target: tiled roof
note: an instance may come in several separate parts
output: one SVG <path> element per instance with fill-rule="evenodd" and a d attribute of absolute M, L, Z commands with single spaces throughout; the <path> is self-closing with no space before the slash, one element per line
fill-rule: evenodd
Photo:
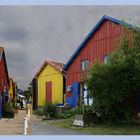
<path fill-rule="evenodd" d="M 62 70 L 62 69 L 64 65 L 65 64 L 53 61 L 47 61 L 47 63 L 49 63 L 58 68 L 58 70 L 59 68 L 61 72 Z"/>
<path fill-rule="evenodd" d="M 38 77 L 45 67 L 46 65 L 50 65 L 56 69 L 57 70 L 61 72 L 62 72 L 62 67 L 63 69 L 64 65 L 65 64 L 57 62 L 49 60 L 46 60 L 43 64 L 39 70 L 36 74 L 35 77 Z"/>

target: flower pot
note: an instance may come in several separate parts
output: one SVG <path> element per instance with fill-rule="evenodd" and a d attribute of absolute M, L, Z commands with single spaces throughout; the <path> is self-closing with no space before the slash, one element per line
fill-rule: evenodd
<path fill-rule="evenodd" d="M 2 116 L 3 114 L 3 118 L 14 118 L 14 112 L 3 112 Z"/>

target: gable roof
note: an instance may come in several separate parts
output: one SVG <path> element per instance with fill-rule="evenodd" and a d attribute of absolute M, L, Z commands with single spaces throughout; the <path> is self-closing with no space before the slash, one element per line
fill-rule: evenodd
<path fill-rule="evenodd" d="M 35 78 L 37 78 L 44 69 L 46 66 L 46 65 L 50 65 L 58 71 L 63 72 L 62 67 L 63 69 L 64 65 L 65 64 L 57 62 L 49 60 L 46 60 L 41 67 L 37 73 L 36 72 Z"/>
<path fill-rule="evenodd" d="M 80 51 L 84 46 L 85 48 L 85 45 L 93 34 L 94 34 L 101 24 L 106 20 L 108 20 L 114 23 L 122 25 L 131 29 L 138 30 L 140 31 L 140 29 L 137 27 L 133 25 L 127 23 L 123 21 L 110 17 L 106 15 L 104 15 L 98 22 L 94 27 L 85 38 L 73 54 L 65 65 L 64 64 L 63 70 L 67 70 L 69 66 Z"/>
<path fill-rule="evenodd" d="M 7 66 L 5 54 L 4 49 L 3 47 L 0 47 L 0 62 L 2 59 L 3 58 L 6 71 L 6 73 L 8 84 L 10 84 L 9 80 L 9 76 Z"/>

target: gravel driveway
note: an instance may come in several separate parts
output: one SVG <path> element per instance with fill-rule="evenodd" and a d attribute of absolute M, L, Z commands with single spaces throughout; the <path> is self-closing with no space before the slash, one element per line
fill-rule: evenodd
<path fill-rule="evenodd" d="M 37 118 L 33 117 L 32 128 L 32 135 L 87 135 L 81 132 L 79 132 L 65 128 L 63 128 L 56 126 L 53 125 L 53 126 L 47 123 L 47 121 L 42 121 L 39 119 L 35 119 Z"/>

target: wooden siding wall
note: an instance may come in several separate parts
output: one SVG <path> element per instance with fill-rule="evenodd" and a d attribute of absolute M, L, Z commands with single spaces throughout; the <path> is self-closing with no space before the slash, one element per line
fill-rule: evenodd
<path fill-rule="evenodd" d="M 89 60 L 89 66 L 91 67 L 96 60 L 103 62 L 104 56 L 108 54 L 117 48 L 117 44 L 121 34 L 124 33 L 129 37 L 130 35 L 130 31 L 120 25 L 113 23 L 107 20 L 102 23 L 102 24 L 87 42 L 86 45 L 79 53 L 75 58 L 66 71 L 66 86 L 71 85 L 75 82 L 79 82 L 83 81 L 83 78 L 85 75 L 86 74 L 81 71 L 81 61 L 87 59 Z M 67 92 L 67 96 L 69 93 L 70 92 Z"/>
<path fill-rule="evenodd" d="M 0 95 L 4 88 L 4 84 L 6 87 L 6 91 L 10 90 L 9 89 L 9 85 L 8 84 L 6 71 L 5 64 L 3 58 L 2 58 L 0 62 Z"/>

